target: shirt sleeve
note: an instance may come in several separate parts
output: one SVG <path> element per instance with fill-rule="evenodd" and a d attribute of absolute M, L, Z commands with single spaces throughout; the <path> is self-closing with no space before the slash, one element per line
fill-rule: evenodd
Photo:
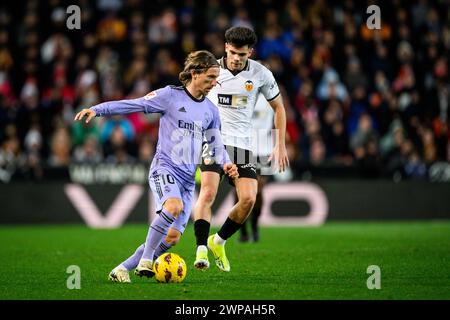
<path fill-rule="evenodd" d="M 271 101 L 275 99 L 280 93 L 279 88 L 275 79 L 272 72 L 268 69 L 264 67 L 264 69 L 262 73 L 263 75 L 263 85 L 261 88 L 261 93 L 263 94 L 267 101 Z"/>
<path fill-rule="evenodd" d="M 208 144 L 211 155 L 214 159 L 214 161 L 222 166 L 226 163 L 230 163 L 232 162 L 229 157 L 228 153 L 225 148 L 220 131 L 221 127 L 221 123 L 220 118 L 218 111 L 216 107 L 212 108 L 213 112 L 213 117 L 208 128 L 205 133 L 205 137 Z"/>
<path fill-rule="evenodd" d="M 163 113 L 167 110 L 169 103 L 171 94 L 171 90 L 169 86 L 148 93 L 146 96 L 140 98 L 124 100 L 112 101 L 101 103 L 90 108 L 96 112 L 96 116 L 115 115 L 133 113 L 141 112 L 148 113 Z"/>

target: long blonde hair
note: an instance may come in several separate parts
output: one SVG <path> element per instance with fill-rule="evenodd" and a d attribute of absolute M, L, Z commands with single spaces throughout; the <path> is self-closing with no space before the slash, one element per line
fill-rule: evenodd
<path fill-rule="evenodd" d="M 196 51 L 190 53 L 187 57 L 184 63 L 184 70 L 179 73 L 179 79 L 185 87 L 192 79 L 192 75 L 191 71 L 194 71 L 194 73 L 204 73 L 210 68 L 214 66 L 220 66 L 219 62 L 216 59 L 214 55 L 210 52 L 206 50 L 202 50 Z"/>

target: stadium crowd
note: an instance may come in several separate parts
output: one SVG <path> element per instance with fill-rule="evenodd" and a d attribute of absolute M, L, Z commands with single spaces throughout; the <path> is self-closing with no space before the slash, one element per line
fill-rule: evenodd
<path fill-rule="evenodd" d="M 77 3 L 81 9 L 81 29 L 68 29 L 66 8 L 73 3 L 57 0 L 18 0 L 14 6 L 0 5 L 0 181 L 8 181 L 13 175 L 42 180 L 46 168 L 66 167 L 72 163 L 120 163 L 149 162 L 154 151 L 158 127 L 158 117 L 133 114 L 94 121 L 89 125 L 73 121 L 75 112 L 103 101 L 140 97 L 152 90 L 169 84 L 179 84 L 178 76 L 185 56 L 192 50 L 207 49 L 220 58 L 224 51 L 224 32 L 229 26 L 243 25 L 252 27 L 259 36 L 253 57 L 268 66 L 278 81 L 285 100 L 289 157 L 293 168 L 310 167 L 328 167 L 359 168 L 362 175 L 378 177 L 400 171 L 405 178 L 422 179 L 427 178 L 427 169 L 435 162 L 450 162 L 449 104 L 450 98 L 449 60 L 450 54 L 450 4 L 449 0 L 379 1 L 283 1 L 267 0 L 255 1 L 233 0 L 224 5 L 218 0 L 151 1 L 137 0 L 81 0 Z M 368 30 L 366 9 L 372 3 L 381 7 L 381 30 Z"/>

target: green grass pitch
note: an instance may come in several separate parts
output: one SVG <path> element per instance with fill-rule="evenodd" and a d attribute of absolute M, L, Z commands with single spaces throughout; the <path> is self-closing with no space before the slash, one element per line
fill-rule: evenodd
<path fill-rule="evenodd" d="M 333 222 L 320 227 L 288 228 L 262 228 L 260 243 L 237 244 L 235 236 L 227 242 L 227 252 L 232 268 L 230 273 L 219 272 L 210 253 L 211 268 L 203 272 L 193 269 L 195 245 L 192 224 L 188 227 L 179 244 L 171 250 L 184 258 L 188 266 L 187 278 L 180 284 L 159 284 L 154 279 L 138 278 L 131 273 L 132 284 L 111 283 L 107 279 L 108 273 L 114 266 L 127 257 L 145 238 L 148 226 L 128 224 L 116 230 L 93 230 L 83 226 L 0 226 L 0 299 L 148 299 L 159 300 L 188 299 L 197 300 L 296 299 L 450 299 L 450 222 L 387 222 L 361 223 Z M 367 285 L 367 267 L 375 264 L 381 268 L 381 290 L 368 290 Z M 81 289 L 69 290 L 66 285 L 69 275 L 66 271 L 69 265 L 78 265 L 81 270 Z"/>

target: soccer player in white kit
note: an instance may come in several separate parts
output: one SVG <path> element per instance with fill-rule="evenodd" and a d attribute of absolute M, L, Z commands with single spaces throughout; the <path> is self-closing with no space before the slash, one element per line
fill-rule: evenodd
<path fill-rule="evenodd" d="M 252 117 L 258 95 L 262 93 L 274 111 L 274 126 L 278 133 L 275 145 L 269 160 L 274 161 L 279 171 L 283 172 L 289 164 L 285 145 L 286 117 L 283 103 L 277 83 L 271 71 L 257 61 L 250 59 L 257 37 L 253 30 L 245 27 L 232 27 L 225 32 L 225 48 L 226 56 L 220 59 L 220 74 L 217 80 L 217 85 L 208 93 L 208 98 L 218 107 L 221 120 L 221 132 L 223 140 L 231 159 L 238 167 L 239 179 L 229 182 L 236 187 L 238 201 L 217 233 L 208 237 L 210 228 L 211 214 L 211 207 L 216 196 L 221 177 L 223 173 L 219 165 L 211 161 L 211 156 L 207 141 L 203 150 L 201 170 L 201 187 L 199 196 L 194 209 L 194 228 L 197 244 L 196 259 L 193 265 L 198 269 L 209 269 L 208 248 L 212 251 L 217 267 L 223 271 L 230 272 L 230 264 L 225 253 L 225 242 L 239 229 L 250 213 L 255 203 L 257 191 L 257 180 L 256 165 L 252 152 Z"/>
<path fill-rule="evenodd" d="M 256 200 L 248 219 L 251 225 L 251 238 L 249 236 L 246 225 L 248 221 L 244 221 L 240 229 L 240 233 L 239 242 L 245 242 L 249 241 L 258 242 L 259 240 L 259 231 L 258 222 L 261 212 L 264 199 L 262 191 L 268 180 L 268 175 L 272 174 L 272 168 L 268 161 L 273 148 L 273 137 L 272 133 L 273 125 L 273 117 L 274 113 L 272 109 L 262 93 L 259 93 L 252 118 L 253 134 L 252 138 L 253 144 L 253 154 L 256 158 L 257 172 L 257 183 L 258 181 Z"/>

